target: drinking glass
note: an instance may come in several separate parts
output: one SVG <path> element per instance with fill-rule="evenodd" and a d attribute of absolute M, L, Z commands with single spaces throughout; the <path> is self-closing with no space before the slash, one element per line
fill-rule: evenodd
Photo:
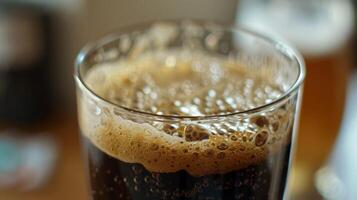
<path fill-rule="evenodd" d="M 75 78 L 77 89 L 78 115 L 91 199 L 174 200 L 184 200 L 283 199 L 295 141 L 305 69 L 300 55 L 292 48 L 281 42 L 246 29 L 207 22 L 179 21 L 145 23 L 123 29 L 118 33 L 107 37 L 84 48 L 77 57 L 75 69 Z M 151 85 L 138 86 L 132 87 L 133 82 L 138 83 L 149 76 Z M 159 99 L 161 92 L 154 91 L 156 87 L 163 87 L 169 96 Z M 188 106 L 184 106 L 174 98 L 189 99 Z M 156 65 L 149 71 L 144 71 L 146 65 L 151 66 L 152 62 Z M 179 92 L 169 93 L 174 87 L 181 88 Z M 134 71 L 126 78 L 120 78 L 126 73 Z M 233 73 L 223 73 L 229 68 Z M 206 80 L 217 81 L 208 84 Z"/>

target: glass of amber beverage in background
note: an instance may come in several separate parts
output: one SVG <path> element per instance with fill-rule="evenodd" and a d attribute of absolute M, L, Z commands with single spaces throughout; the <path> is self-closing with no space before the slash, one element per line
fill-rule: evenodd
<path fill-rule="evenodd" d="M 119 34 L 108 37 L 83 49 L 77 59 L 75 77 L 77 88 L 79 122 L 90 188 L 91 199 L 172 200 L 182 200 L 283 199 L 290 163 L 298 119 L 302 85 L 305 73 L 301 57 L 293 50 L 284 44 L 248 30 L 209 23 L 198 23 L 187 21 L 178 21 L 147 24 L 129 28 Z"/>
<path fill-rule="evenodd" d="M 327 0 L 323 1 L 295 0 L 276 1 L 248 0 L 240 0 L 236 19 L 238 24 L 260 30 L 273 35 L 280 35 L 295 45 L 305 58 L 308 75 L 304 82 L 304 93 L 296 152 L 296 161 L 292 170 L 291 194 L 293 199 L 318 199 L 319 195 L 315 188 L 320 189 L 317 182 L 328 182 L 327 174 L 315 173 L 321 169 L 326 169 L 324 165 L 328 162 L 330 154 L 338 137 L 343 116 L 349 75 L 349 69 L 351 65 L 351 50 L 349 45 L 354 26 L 354 12 L 352 1 L 348 0 L 344 1 Z M 338 188 L 333 186 L 331 182 L 329 188 Z"/>

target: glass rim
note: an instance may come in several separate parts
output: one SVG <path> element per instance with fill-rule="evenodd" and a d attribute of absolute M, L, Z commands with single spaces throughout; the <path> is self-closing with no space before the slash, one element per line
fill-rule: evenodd
<path fill-rule="evenodd" d="M 134 27 L 141 27 L 145 25 L 150 25 L 156 23 L 154 22 L 136 24 L 133 26 L 129 26 L 122 28 L 114 34 L 110 34 L 94 42 L 89 43 L 80 50 L 75 60 L 74 69 L 74 78 L 77 84 L 82 90 L 84 89 L 90 96 L 111 106 L 120 108 L 130 113 L 152 118 L 160 118 L 166 120 L 184 119 L 193 120 L 205 120 L 236 116 L 245 116 L 260 113 L 284 102 L 296 91 L 300 89 L 304 81 L 306 73 L 305 64 L 302 55 L 293 47 L 287 43 L 266 34 L 251 30 L 242 26 L 234 25 L 226 25 L 217 23 L 221 30 L 246 34 L 260 40 L 266 42 L 274 48 L 280 54 L 286 56 L 297 63 L 298 71 L 297 79 L 295 81 L 280 97 L 268 103 L 252 108 L 241 111 L 234 111 L 227 113 L 223 113 L 204 115 L 176 115 L 158 114 L 128 107 L 126 106 L 115 103 L 97 94 L 86 84 L 80 71 L 82 64 L 90 53 L 96 50 L 104 45 L 117 40 L 124 34 L 128 33 L 128 30 L 134 31 L 139 30 L 146 30 L 144 29 L 131 29 Z M 156 21 L 157 22 L 173 22 L 177 24 L 184 21 L 168 20 Z"/>

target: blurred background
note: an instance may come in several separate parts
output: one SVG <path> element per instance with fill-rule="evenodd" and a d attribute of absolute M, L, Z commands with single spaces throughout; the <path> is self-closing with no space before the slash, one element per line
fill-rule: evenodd
<path fill-rule="evenodd" d="M 355 146 L 357 139 L 357 63 L 355 58 L 357 54 L 356 19 L 355 11 L 357 0 L 173 0 L 169 1 L 165 0 L 107 0 L 103 1 L 91 0 L 0 0 L 0 200 L 87 199 L 87 193 L 80 151 L 76 114 L 74 81 L 72 76 L 74 59 L 80 48 L 90 41 L 95 40 L 124 26 L 145 21 L 184 18 L 210 20 L 218 22 L 239 24 L 285 40 L 294 45 L 304 56 L 307 67 L 307 74 L 296 153 L 289 184 L 288 199 L 299 200 L 332 199 L 357 200 L 357 150 Z"/>

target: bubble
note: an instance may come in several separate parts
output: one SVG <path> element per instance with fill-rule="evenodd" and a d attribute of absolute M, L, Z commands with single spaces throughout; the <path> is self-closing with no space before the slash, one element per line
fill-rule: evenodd
<path fill-rule="evenodd" d="M 219 110 L 223 112 L 223 111 L 227 111 L 226 107 L 224 105 L 220 105 L 218 106 Z"/>
<path fill-rule="evenodd" d="M 152 92 L 149 94 L 151 99 L 157 99 L 158 95 L 156 92 Z"/>
<path fill-rule="evenodd" d="M 267 142 L 268 138 L 268 131 L 266 130 L 264 130 L 260 132 L 255 136 L 255 145 L 257 146 L 261 146 L 265 144 Z"/>
<path fill-rule="evenodd" d="M 174 103 L 174 105 L 178 107 L 182 105 L 181 101 L 177 100 L 175 100 Z"/>
<path fill-rule="evenodd" d="M 95 114 L 98 115 L 100 115 L 102 112 L 101 108 L 97 106 L 95 107 L 96 109 L 95 110 Z"/>
<path fill-rule="evenodd" d="M 225 143 L 219 143 L 221 144 L 217 145 L 217 148 L 220 150 L 226 150 L 228 147 L 229 146 Z"/>
<path fill-rule="evenodd" d="M 196 105 L 200 105 L 201 103 L 201 99 L 197 97 L 196 97 L 193 99 L 193 103 Z"/>
<path fill-rule="evenodd" d="M 280 126 L 280 122 L 278 121 L 274 121 L 271 125 L 271 130 L 272 128 L 273 132 L 277 132 L 278 131 Z"/>
<path fill-rule="evenodd" d="M 145 85 L 142 90 L 144 94 L 150 94 L 152 91 L 151 87 L 149 85 Z"/>
<path fill-rule="evenodd" d="M 217 101 L 216 99 L 216 104 L 219 106 L 224 106 L 224 102 L 220 99 L 218 99 Z"/>
<path fill-rule="evenodd" d="M 253 123 L 254 123 L 259 127 L 264 127 L 268 125 L 269 125 L 269 120 L 264 116 L 257 116 L 252 119 Z"/>
<path fill-rule="evenodd" d="M 152 106 L 150 110 L 152 111 L 150 112 L 156 113 L 158 110 L 156 106 Z"/>
<path fill-rule="evenodd" d="M 219 135 L 223 136 L 226 135 L 226 131 L 224 130 L 221 129 L 223 128 L 218 128 L 220 129 L 216 129 L 216 131 Z"/>
<path fill-rule="evenodd" d="M 225 129 L 229 132 L 227 133 L 233 133 L 237 131 L 237 128 L 230 123 L 225 123 L 224 125 Z"/>
<path fill-rule="evenodd" d="M 233 135 L 229 138 L 233 141 L 237 141 L 238 139 L 238 137 L 234 135 Z"/>
<path fill-rule="evenodd" d="M 166 58 L 165 63 L 167 67 L 171 67 L 172 68 L 176 66 L 176 58 L 174 56 L 170 56 Z"/>
<path fill-rule="evenodd" d="M 163 127 L 163 129 L 166 133 L 171 135 L 176 132 L 176 128 L 172 125 L 168 124 L 165 124 Z"/>
<path fill-rule="evenodd" d="M 211 89 L 211 90 L 208 91 L 208 97 L 212 98 L 216 97 L 216 91 Z"/>
<path fill-rule="evenodd" d="M 201 127 L 193 125 L 187 125 L 184 130 L 184 137 L 186 141 L 198 141 L 206 139 L 210 138 L 209 137 L 209 132 L 205 129 Z"/>

